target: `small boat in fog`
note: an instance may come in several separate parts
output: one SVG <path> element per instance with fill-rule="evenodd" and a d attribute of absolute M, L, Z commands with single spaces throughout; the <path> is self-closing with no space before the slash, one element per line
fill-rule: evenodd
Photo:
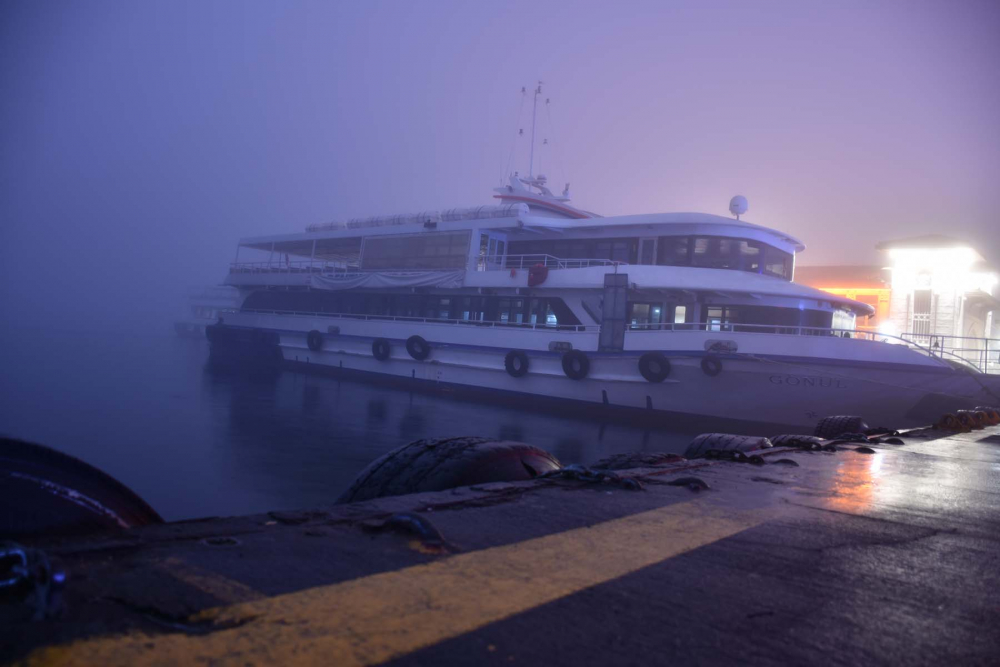
<path fill-rule="evenodd" d="M 875 334 L 855 329 L 856 318 L 870 315 L 872 306 L 792 282 L 796 255 L 805 245 L 788 234 L 739 219 L 747 206 L 740 196 L 731 203 L 732 218 L 702 213 L 670 213 L 603 217 L 570 205 L 568 191 L 554 195 L 544 177 L 514 177 L 495 193 L 496 205 L 312 225 L 300 233 L 242 239 L 225 283 L 239 289 L 240 304 L 207 330 L 214 358 L 273 362 L 315 370 L 389 378 L 401 382 L 544 405 L 554 403 L 655 414 L 682 414 L 764 423 L 808 431 L 826 414 L 857 414 L 873 423 L 898 428 L 929 424 L 944 412 L 1000 403 L 1000 378 L 979 371 L 957 354 L 931 348 L 912 337 Z"/>
<path fill-rule="evenodd" d="M 231 310 L 238 306 L 240 294 L 236 288 L 224 285 L 199 288 L 189 292 L 187 300 L 188 312 L 187 316 L 174 322 L 174 329 L 178 336 L 201 338 L 205 337 L 205 327 L 216 322 L 221 311 Z"/>

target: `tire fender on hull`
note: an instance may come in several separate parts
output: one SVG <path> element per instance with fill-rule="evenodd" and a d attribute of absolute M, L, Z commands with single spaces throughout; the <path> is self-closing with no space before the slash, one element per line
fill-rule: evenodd
<path fill-rule="evenodd" d="M 529 358 L 525 352 L 518 350 L 512 350 L 507 353 L 504 361 L 505 369 L 510 376 L 517 378 L 521 377 L 528 373 L 529 367 Z"/>
<path fill-rule="evenodd" d="M 581 350 L 571 350 L 564 353 L 562 357 L 562 367 L 566 376 L 574 380 L 580 380 L 585 378 L 589 374 L 590 363 L 588 357 Z"/>
<path fill-rule="evenodd" d="M 406 347 L 407 351 L 412 358 L 419 361 L 427 359 L 430 355 L 431 349 L 427 341 L 419 335 L 413 335 L 408 338 L 406 342 Z"/>
<path fill-rule="evenodd" d="M 640 357 L 638 364 L 640 373 L 648 382 L 655 383 L 663 382 L 670 375 L 671 367 L 669 360 L 663 354 L 656 352 L 647 352 Z"/>
<path fill-rule="evenodd" d="M 710 377 L 718 376 L 722 371 L 723 366 L 721 361 L 716 355 L 706 355 L 701 361 L 700 365 L 703 372 Z"/>
<path fill-rule="evenodd" d="M 322 349 L 324 341 L 322 333 L 317 330 L 312 330 L 308 332 L 306 339 L 308 348 L 313 351 L 319 351 Z"/>
<path fill-rule="evenodd" d="M 389 359 L 391 353 L 391 349 L 389 341 L 383 338 L 376 338 L 372 343 L 372 354 L 375 359 L 382 361 Z"/>

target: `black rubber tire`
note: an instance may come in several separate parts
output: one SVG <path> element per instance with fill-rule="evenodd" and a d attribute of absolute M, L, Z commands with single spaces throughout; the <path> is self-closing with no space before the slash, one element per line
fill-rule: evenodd
<path fill-rule="evenodd" d="M 663 382 L 670 375 L 671 369 L 671 365 L 668 359 L 664 355 L 657 352 L 647 352 L 640 357 L 638 364 L 640 373 L 648 382 L 655 383 Z"/>
<path fill-rule="evenodd" d="M 417 335 L 415 335 L 408 338 L 406 342 L 406 347 L 407 351 L 412 358 L 419 361 L 425 360 L 430 356 L 431 348 L 425 339 Z"/>
<path fill-rule="evenodd" d="M 826 439 L 832 439 L 846 433 L 865 433 L 869 428 L 868 424 L 860 417 L 856 416 L 829 416 L 824 418 L 819 421 L 813 435 Z"/>
<path fill-rule="evenodd" d="M 528 373 L 529 367 L 529 358 L 525 352 L 517 350 L 513 350 L 508 352 L 505 358 L 504 363 L 506 370 L 510 376 L 517 378 L 522 377 Z"/>
<path fill-rule="evenodd" d="M 391 352 L 389 341 L 383 338 L 376 338 L 372 343 L 372 356 L 378 360 L 383 361 L 389 359 Z"/>
<path fill-rule="evenodd" d="M 317 330 L 312 330 L 308 332 L 306 339 L 308 348 L 313 351 L 319 351 L 322 349 L 324 341 L 322 333 Z"/>
<path fill-rule="evenodd" d="M 811 436 L 795 434 L 783 434 L 769 438 L 775 447 L 788 447 L 811 448 L 817 449 L 823 445 L 823 439 L 815 436 Z"/>
<path fill-rule="evenodd" d="M 704 373 L 709 376 L 712 377 L 718 376 L 722 370 L 722 363 L 720 359 L 713 355 L 708 355 L 701 360 L 701 368 Z"/>
<path fill-rule="evenodd" d="M 574 380 L 579 380 L 584 378 L 589 374 L 590 363 L 588 358 L 582 351 L 576 350 L 570 350 L 563 354 L 562 359 L 562 367 L 566 376 Z"/>
<path fill-rule="evenodd" d="M 496 482 L 525 481 L 562 467 L 559 461 L 548 452 L 524 443 L 477 437 L 457 437 L 444 439 L 419 440 L 400 447 L 379 458 L 362 471 L 336 502 L 346 503 L 418 492 L 437 491 L 463 486 Z"/>
<path fill-rule="evenodd" d="M 0 438 L 0 519 L 0 536 L 5 538 L 31 536 L 51 537 L 55 535 L 76 534 L 107 530 L 116 530 L 163 522 L 162 518 L 139 496 L 115 479 L 83 461 L 44 446 L 14 439 Z"/>
<path fill-rule="evenodd" d="M 684 457 L 688 459 L 704 458 L 707 452 L 711 451 L 734 452 L 748 452 L 770 448 L 774 446 L 769 439 L 764 437 L 719 433 L 704 433 L 694 438 L 684 453 Z"/>

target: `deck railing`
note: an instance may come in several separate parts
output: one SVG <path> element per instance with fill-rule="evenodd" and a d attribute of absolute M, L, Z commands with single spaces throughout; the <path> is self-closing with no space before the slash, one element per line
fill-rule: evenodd
<path fill-rule="evenodd" d="M 356 272 L 357 268 L 348 268 L 341 262 L 301 260 L 283 261 L 273 260 L 271 261 L 245 262 L 234 262 L 230 264 L 229 273 L 248 273 L 252 274 L 269 273 L 333 273 Z"/>
<path fill-rule="evenodd" d="M 918 341 L 919 336 L 907 333 L 898 336 L 864 330 L 816 327 L 729 323 L 717 324 L 695 323 L 626 323 L 626 330 L 631 333 L 696 331 L 721 334 L 730 333 L 773 334 L 841 338 L 902 345 L 931 357 L 989 374 L 1000 374 L 1000 340 L 968 337 L 941 337 L 964 341 L 962 347 L 948 348 L 943 341 L 937 348 Z M 226 313 L 251 313 L 373 321 L 389 321 L 461 325 L 494 328 L 513 328 L 550 331 L 599 332 L 602 325 L 577 325 L 499 321 L 488 321 L 448 318 L 279 310 L 251 309 L 219 310 L 224 320 Z M 974 341 L 982 347 L 974 349 L 968 341 Z"/>
<path fill-rule="evenodd" d="M 601 266 L 606 267 L 627 266 L 627 263 L 604 259 L 585 258 L 577 259 L 556 257 L 544 254 L 528 254 L 524 255 L 481 256 L 475 259 L 475 267 L 477 271 L 527 269 L 538 266 L 543 266 L 551 270 Z M 316 260 L 293 260 L 273 259 L 269 261 L 243 262 L 234 262 L 230 264 L 229 273 L 249 273 L 253 274 L 270 273 L 366 273 L 356 266 L 348 266 L 343 262 L 335 262 Z M 408 271 L 454 271 L 454 268 L 425 268 L 421 269 L 407 268 L 398 269 L 376 269 L 370 270 L 379 272 Z"/>
<path fill-rule="evenodd" d="M 970 363 L 984 372 L 1000 373 L 1000 340 L 976 337 L 943 335 L 909 332 L 901 334 L 901 337 L 920 345 L 936 356 L 944 358 L 960 358 Z"/>
<path fill-rule="evenodd" d="M 723 323 L 719 324 L 694 323 L 638 323 L 626 325 L 628 329 L 635 331 L 697 331 L 795 335 L 836 337 L 904 345 L 927 355 L 971 367 L 983 373 L 1000 374 L 1000 340 L 983 338 L 942 336 L 906 333 L 899 335 L 884 334 L 868 330 L 757 324 Z M 959 342 L 950 344 L 947 339 Z"/>
<path fill-rule="evenodd" d="M 590 258 L 561 258 L 545 254 L 525 254 L 513 255 L 507 254 L 504 255 L 483 256 L 479 258 L 478 270 L 494 270 L 527 269 L 534 267 L 542 266 L 551 270 L 556 269 L 584 268 L 598 266 L 608 267 L 627 266 L 627 263 L 608 259 Z"/>
<path fill-rule="evenodd" d="M 232 312 L 330 318 L 370 321 L 389 321 L 442 324 L 456 324 L 492 328 L 514 328 L 551 331 L 598 332 L 601 325 L 578 325 L 501 321 L 489 321 L 433 317 L 400 316 L 367 314 L 335 313 L 256 309 L 244 309 Z"/>

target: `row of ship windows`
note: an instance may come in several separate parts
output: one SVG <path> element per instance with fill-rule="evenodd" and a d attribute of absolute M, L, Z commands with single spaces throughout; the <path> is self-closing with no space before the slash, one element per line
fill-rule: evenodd
<path fill-rule="evenodd" d="M 779 329 L 804 327 L 809 328 L 828 328 L 832 326 L 848 329 L 854 328 L 853 318 L 844 313 L 793 308 L 764 306 L 737 306 L 703 305 L 701 321 L 696 328 L 714 331 L 757 331 L 761 327 L 773 327 Z M 692 324 L 692 316 L 690 306 L 651 302 L 630 302 L 628 310 L 628 326 L 633 329 L 659 329 L 671 325 Z"/>
<path fill-rule="evenodd" d="M 515 255 L 545 254 L 567 259 L 603 259 L 633 264 L 652 264 L 670 266 L 687 266 L 737 270 L 772 275 L 791 280 L 794 262 L 793 255 L 761 242 L 747 239 L 709 236 L 663 236 L 654 238 L 576 239 L 513 241 L 509 242 L 508 253 Z"/>
<path fill-rule="evenodd" d="M 375 294 L 263 290 L 250 295 L 244 303 L 243 309 L 278 311 L 349 314 L 394 317 L 409 317 L 451 321 L 494 322 L 513 325 L 521 324 L 554 326 L 579 325 L 580 321 L 560 298 L 401 294 Z M 831 324 L 845 328 L 853 328 L 853 322 L 846 322 L 827 311 L 761 306 L 726 306 L 704 305 L 698 327 L 716 331 L 739 330 L 740 325 L 829 328 Z M 663 302 L 633 301 L 628 303 L 627 324 L 631 329 L 658 329 L 673 325 L 694 324 L 694 309 L 692 305 Z"/>
<path fill-rule="evenodd" d="M 339 293 L 312 291 L 259 291 L 249 296 L 244 304 L 243 309 L 369 315 L 374 316 L 423 318 L 443 320 L 497 322 L 506 324 L 557 325 L 580 325 L 579 321 L 562 299 L 520 297 L 402 294 L 379 294 Z"/>
<path fill-rule="evenodd" d="M 762 242 L 747 239 L 711 236 L 667 236 L 643 238 L 520 240 L 505 245 L 503 240 L 482 233 L 479 240 L 479 254 L 498 261 L 506 255 L 546 255 L 566 259 L 599 259 L 634 264 L 682 266 L 738 270 L 772 275 L 791 280 L 794 261 L 793 255 Z M 402 269 L 460 269 L 466 266 L 470 232 L 464 231 L 413 236 L 374 237 L 366 239 L 361 267 L 367 270 Z"/>

